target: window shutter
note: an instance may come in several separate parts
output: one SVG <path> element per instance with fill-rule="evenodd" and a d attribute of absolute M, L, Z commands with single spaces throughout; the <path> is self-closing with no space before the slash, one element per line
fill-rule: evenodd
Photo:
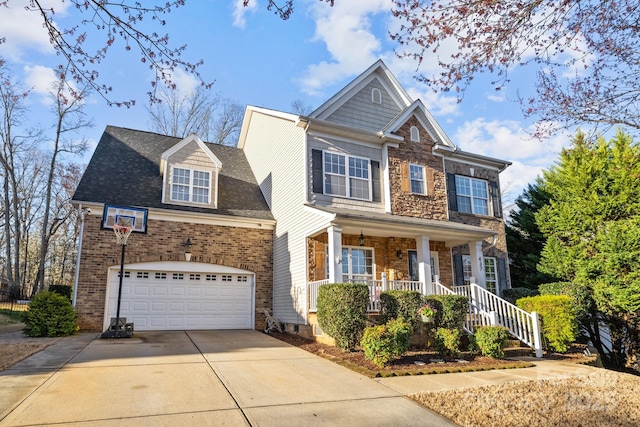
<path fill-rule="evenodd" d="M 381 202 L 381 191 L 380 168 L 380 162 L 371 160 L 371 165 L 372 187 L 372 201 L 377 202 Z"/>
<path fill-rule="evenodd" d="M 457 202 L 457 198 L 455 178 L 455 174 L 447 173 L 447 193 L 449 205 L 449 209 L 452 211 L 457 211 L 458 209 Z"/>
<path fill-rule="evenodd" d="M 502 210 L 501 197 L 499 187 L 497 181 L 490 181 L 489 184 L 493 208 L 493 213 L 495 217 L 502 218 Z"/>
<path fill-rule="evenodd" d="M 436 172 L 433 168 L 426 167 L 425 170 L 425 177 L 426 183 L 427 195 L 433 196 L 435 193 L 435 182 Z"/>
<path fill-rule="evenodd" d="M 411 190 L 410 179 L 410 168 L 408 163 L 404 162 L 401 165 L 401 190 L 406 192 L 410 192 Z"/>
<path fill-rule="evenodd" d="M 315 193 L 323 194 L 323 163 L 322 165 L 323 154 L 321 150 L 312 149 L 312 191 Z"/>
<path fill-rule="evenodd" d="M 497 264 L 499 284 L 499 289 L 502 290 L 507 289 L 507 282 L 506 263 L 505 259 L 501 258 L 497 258 Z"/>
<path fill-rule="evenodd" d="M 455 282 L 456 286 L 463 286 L 464 284 L 464 274 L 462 256 L 463 255 L 457 254 L 453 256 L 455 276 Z"/>

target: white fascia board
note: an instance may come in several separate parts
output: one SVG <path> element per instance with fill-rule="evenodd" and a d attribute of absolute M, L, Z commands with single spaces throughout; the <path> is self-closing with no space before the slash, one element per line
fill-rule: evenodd
<path fill-rule="evenodd" d="M 450 151 L 434 146 L 434 154 L 442 155 L 444 159 L 457 162 L 495 170 L 501 172 L 513 163 L 511 162 L 486 156 L 476 154 L 457 150 Z"/>
<path fill-rule="evenodd" d="M 148 219 L 176 222 L 196 224 L 216 225 L 234 227 L 274 230 L 276 221 L 272 219 L 264 219 L 243 217 L 223 215 L 207 213 L 200 213 L 181 211 L 168 210 L 153 208 L 149 209 Z"/>

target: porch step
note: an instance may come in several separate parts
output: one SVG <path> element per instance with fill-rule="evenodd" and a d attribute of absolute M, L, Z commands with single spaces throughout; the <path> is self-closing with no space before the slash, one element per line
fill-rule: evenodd
<path fill-rule="evenodd" d="M 527 346 L 519 340 L 517 339 L 512 338 L 508 340 L 507 339 L 506 348 L 514 348 L 523 347 L 528 348 L 528 346 Z"/>
<path fill-rule="evenodd" d="M 505 354 L 505 357 L 517 357 L 530 356 L 534 355 L 534 350 L 528 347 L 507 347 L 503 349 L 503 350 Z"/>

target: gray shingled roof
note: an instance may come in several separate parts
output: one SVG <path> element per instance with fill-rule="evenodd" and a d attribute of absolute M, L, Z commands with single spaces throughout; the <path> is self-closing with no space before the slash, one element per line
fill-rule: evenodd
<path fill-rule="evenodd" d="M 156 208 L 264 219 L 274 219 L 258 185 L 243 151 L 237 148 L 207 143 L 208 148 L 223 162 L 218 185 L 218 209 L 200 208 L 162 203 L 162 178 L 160 174 L 160 160 L 163 153 L 182 139 L 143 131 L 107 126 L 99 142 L 73 197 L 74 202 L 94 202 L 108 204 L 149 208 Z"/>

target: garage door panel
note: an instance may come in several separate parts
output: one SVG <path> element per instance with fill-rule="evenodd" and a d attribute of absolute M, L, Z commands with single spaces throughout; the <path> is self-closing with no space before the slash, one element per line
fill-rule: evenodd
<path fill-rule="evenodd" d="M 252 315 L 253 311 L 253 289 L 250 282 L 243 278 L 249 276 L 237 275 L 222 275 L 170 272 L 140 272 L 132 271 L 124 278 L 121 306 L 121 317 L 126 317 L 128 322 L 133 322 L 135 330 L 230 329 L 253 329 Z M 115 317 L 119 277 L 115 277 L 110 285 L 108 308 L 109 317 Z"/>

